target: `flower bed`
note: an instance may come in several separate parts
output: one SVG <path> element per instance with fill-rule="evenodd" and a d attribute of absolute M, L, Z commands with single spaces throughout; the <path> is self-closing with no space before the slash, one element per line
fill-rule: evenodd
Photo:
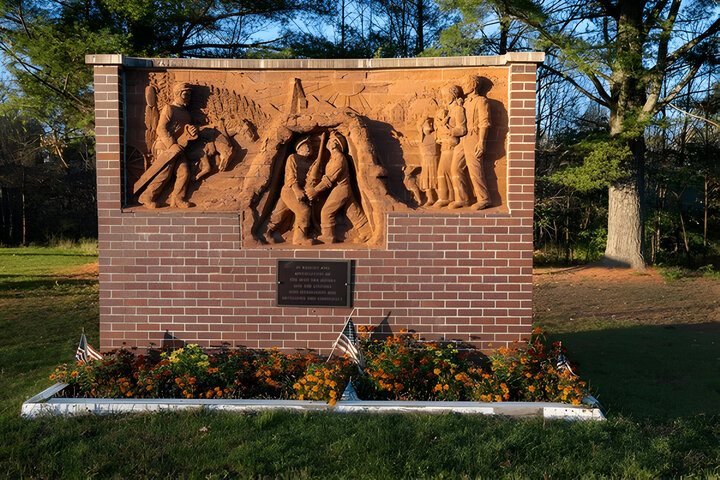
<path fill-rule="evenodd" d="M 562 347 L 558 343 L 548 346 L 542 333 L 536 330 L 526 344 L 497 350 L 484 361 L 477 361 L 478 351 L 459 351 L 455 344 L 419 341 L 416 335 L 404 333 L 380 339 L 361 327 L 360 344 L 366 363 L 362 376 L 355 364 L 345 358 L 324 359 L 313 354 L 286 354 L 276 350 L 241 350 L 206 352 L 196 345 L 189 345 L 179 350 L 140 356 L 124 349 L 106 355 L 102 360 L 86 363 L 62 364 L 50 378 L 69 385 L 62 394 L 77 398 L 156 398 L 211 399 L 279 399 L 324 401 L 332 405 L 338 400 L 351 377 L 360 399 L 367 400 L 454 401 L 498 402 L 511 401 L 558 402 L 579 405 L 587 393 L 586 384 L 566 370 L 558 371 L 556 361 Z"/>

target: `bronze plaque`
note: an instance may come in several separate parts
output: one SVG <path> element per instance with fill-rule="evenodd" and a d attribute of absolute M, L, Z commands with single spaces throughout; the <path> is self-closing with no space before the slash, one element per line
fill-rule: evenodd
<path fill-rule="evenodd" d="M 351 307 L 351 261 L 284 260 L 277 260 L 277 306 L 330 307 Z"/>

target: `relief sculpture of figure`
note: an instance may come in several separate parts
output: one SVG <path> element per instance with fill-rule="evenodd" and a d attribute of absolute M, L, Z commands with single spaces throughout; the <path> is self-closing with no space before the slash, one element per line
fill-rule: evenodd
<path fill-rule="evenodd" d="M 188 208 L 190 205 L 185 199 L 189 178 L 189 168 L 187 159 L 184 152 L 189 143 L 198 138 L 198 130 L 191 122 L 191 116 L 188 110 L 191 96 L 191 86 L 187 83 L 176 83 L 173 88 L 173 102 L 163 108 L 158 120 L 156 132 L 156 139 L 152 147 L 152 163 L 135 184 L 133 189 L 136 194 L 145 186 L 145 190 L 139 197 L 139 202 L 148 208 L 158 208 L 157 198 L 173 175 L 175 176 L 174 186 L 168 200 L 171 207 Z"/>
<path fill-rule="evenodd" d="M 462 97 L 462 89 L 455 84 L 442 89 L 442 96 L 446 107 L 439 109 L 435 119 L 435 127 L 438 133 L 438 142 L 441 146 L 441 154 L 438 166 L 437 176 L 438 184 L 438 199 L 433 206 L 456 208 L 467 206 L 469 202 L 465 157 L 462 148 L 458 148 L 460 138 L 466 134 L 466 120 Z"/>
<path fill-rule="evenodd" d="M 419 182 L 419 188 L 425 193 L 426 199 L 424 206 L 431 206 L 438 198 L 437 194 L 438 184 L 438 162 L 440 157 L 434 125 L 433 118 L 427 117 L 421 120 L 420 126 L 420 134 L 421 142 L 420 146 L 421 154 L 421 170 L 418 178 Z"/>
<path fill-rule="evenodd" d="M 466 119 L 467 133 L 461 140 L 461 146 L 463 150 L 471 183 L 473 188 L 476 201 L 471 208 L 478 210 L 486 208 L 490 205 L 490 201 L 484 169 L 484 163 L 488 133 L 491 126 L 489 103 L 487 98 L 479 92 L 482 84 L 482 78 L 476 75 L 470 75 L 465 85 L 465 92 L 466 96 L 464 104 Z"/>
<path fill-rule="evenodd" d="M 280 198 L 270 218 L 264 238 L 270 243 L 277 243 L 274 235 L 289 213 L 294 214 L 293 234 L 292 243 L 298 245 L 307 246 L 313 244 L 313 240 L 309 237 L 309 231 L 311 215 L 311 208 L 309 199 L 305 191 L 308 172 L 313 164 L 312 149 L 308 137 L 302 137 L 295 146 L 295 153 L 290 155 L 286 162 L 285 168 L 284 183 L 280 193 Z M 322 151 L 322 146 L 325 142 L 325 135 L 322 141 L 318 160 Z"/>
<path fill-rule="evenodd" d="M 361 241 L 367 241 L 372 236 L 368 220 L 354 194 L 350 181 L 350 169 L 346 155 L 347 145 L 345 138 L 334 130 L 330 135 L 327 147 L 330 152 L 330 157 L 325 167 L 324 174 L 317 182 L 309 180 L 306 190 L 307 194 L 311 201 L 315 200 L 320 193 L 329 190 L 329 194 L 321 210 L 321 236 L 317 239 L 326 244 L 338 242 L 335 236 L 336 216 L 344 209 L 347 217 L 357 232 Z"/>

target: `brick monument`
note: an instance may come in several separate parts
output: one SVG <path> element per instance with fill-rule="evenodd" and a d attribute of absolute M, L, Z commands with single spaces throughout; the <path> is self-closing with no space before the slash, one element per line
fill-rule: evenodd
<path fill-rule="evenodd" d="M 113 55 L 90 55 L 85 60 L 94 66 L 99 232 L 101 349 L 159 347 L 181 342 L 211 346 L 310 348 L 326 354 L 350 313 L 356 323 L 396 332 L 402 329 L 417 332 L 423 339 L 467 342 L 487 351 L 530 335 L 532 318 L 532 243 L 536 67 L 543 59 L 542 53 L 510 53 L 502 56 L 399 59 L 317 60 L 140 59 Z"/>

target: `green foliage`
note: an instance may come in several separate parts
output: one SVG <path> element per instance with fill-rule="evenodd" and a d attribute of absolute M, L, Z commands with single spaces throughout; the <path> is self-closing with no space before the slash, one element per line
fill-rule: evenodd
<path fill-rule="evenodd" d="M 463 24 L 455 24 L 442 31 L 438 39 L 438 45 L 430 47 L 424 50 L 419 56 L 423 57 L 446 56 L 462 56 L 477 55 L 486 50 L 486 43 L 481 39 L 473 38 L 474 28 Z"/>
<path fill-rule="evenodd" d="M 713 264 L 706 264 L 708 265 L 701 266 L 698 270 L 704 278 L 710 278 L 716 280 L 720 280 L 720 271 L 716 270 Z"/>
<path fill-rule="evenodd" d="M 682 268 L 678 267 L 674 267 L 668 268 L 659 267 L 658 271 L 663 278 L 667 281 L 674 281 L 682 279 L 686 276 L 685 272 Z"/>
<path fill-rule="evenodd" d="M 580 192 L 587 192 L 607 187 L 619 180 L 628 176 L 627 162 L 633 157 L 628 145 L 604 138 L 590 137 L 570 147 L 570 155 L 582 157 L 582 165 L 572 165 L 550 176 L 551 181 L 560 185 L 574 189 Z"/>

